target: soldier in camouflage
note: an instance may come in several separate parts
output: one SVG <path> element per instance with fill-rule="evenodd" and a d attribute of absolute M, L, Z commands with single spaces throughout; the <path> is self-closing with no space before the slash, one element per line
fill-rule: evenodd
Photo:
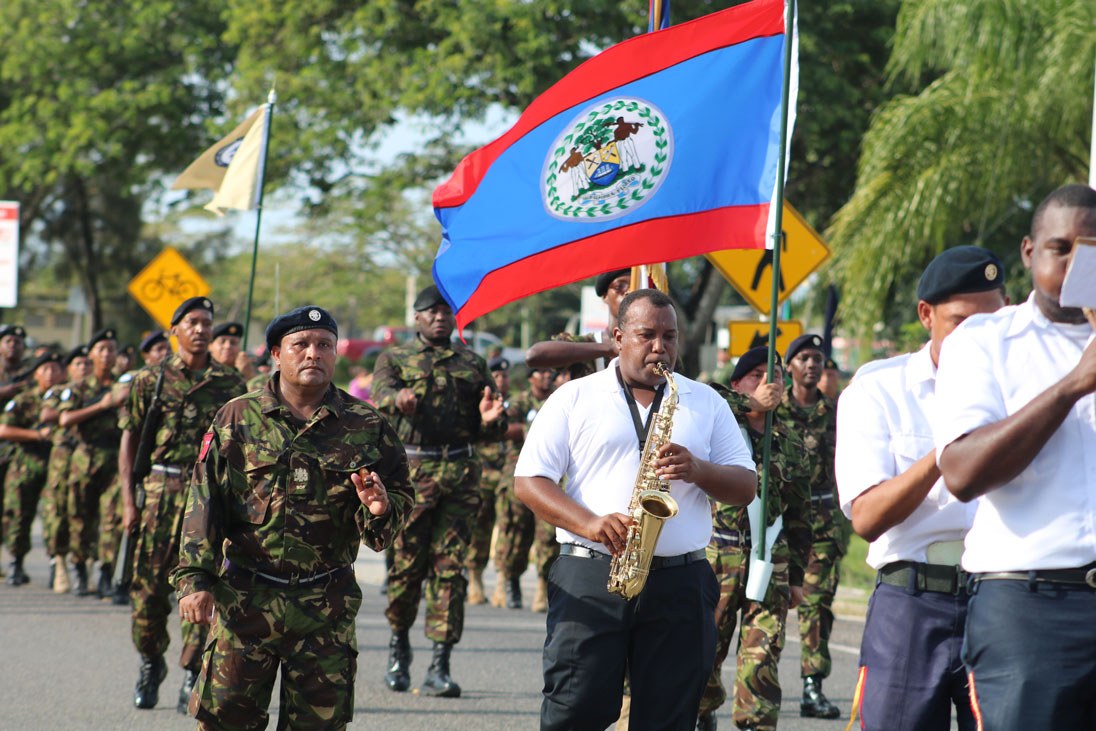
<path fill-rule="evenodd" d="M 133 702 L 139 708 L 152 708 L 157 704 L 159 686 L 168 671 L 162 656 L 170 643 L 166 625 L 171 612 L 169 574 L 177 564 L 189 474 L 198 455 L 202 438 L 220 407 L 245 391 L 241 376 L 212 360 L 208 350 L 212 330 L 213 304 L 208 298 L 196 297 L 182 302 L 172 317 L 171 334 L 177 338 L 179 352 L 164 360 L 158 368 L 147 368 L 137 373 L 119 420 L 122 435 L 118 466 L 122 487 L 124 529 L 137 536 L 130 596 L 132 604 L 132 638 L 142 662 Z M 160 398 L 162 413 L 153 435 L 150 473 L 143 481 L 144 507 L 138 509 L 133 471 L 142 430 L 153 401 L 155 386 L 161 367 L 164 373 Z M 199 669 L 207 632 L 205 627 L 184 620 L 180 664 L 185 669 L 177 710 L 184 713 Z"/>
<path fill-rule="evenodd" d="M 802 600 L 804 571 L 811 544 L 808 518 L 809 502 L 805 479 L 806 462 L 801 441 L 786 420 L 776 419 L 773 428 L 766 524 L 771 531 L 776 520 L 783 519 L 770 556 L 774 566 L 764 602 L 749 600 L 745 593 L 749 575 L 752 536 L 747 508 L 718 504 L 713 508 L 713 536 L 706 553 L 720 584 L 720 598 L 716 610 L 717 641 L 714 667 L 701 702 L 697 729 L 716 729 L 715 711 L 727 699 L 720 674 L 741 611 L 733 717 L 739 728 L 775 730 L 782 696 L 777 665 L 784 646 L 787 611 Z M 719 383 L 712 386 L 724 396 L 748 439 L 761 474 L 765 413 L 778 407 L 783 390 L 783 371 L 777 356 L 773 383 L 766 382 L 768 348 L 753 348 L 741 357 L 730 377 L 731 391 Z"/>
<path fill-rule="evenodd" d="M 27 382 L 16 379 L 23 371 L 23 357 L 25 349 L 25 330 L 19 325 L 5 325 L 0 327 L 0 409 L 25 387 Z M 10 446 L 0 444 L 0 486 L 4 483 L 5 475 L 12 453 Z M 1 577 L 4 571 L 0 570 Z"/>
<path fill-rule="evenodd" d="M 44 394 L 40 419 L 42 425 L 51 425 L 51 448 L 48 460 L 45 486 L 42 498 L 42 514 L 43 530 L 47 552 L 51 557 L 49 585 L 55 593 L 66 593 L 71 589 L 66 562 L 70 541 L 68 512 L 70 471 L 69 463 L 78 441 L 76 426 L 62 427 L 58 424 L 61 394 L 91 374 L 91 363 L 86 345 L 79 345 L 67 354 L 62 361 L 67 378 L 66 382 L 54 386 Z"/>
<path fill-rule="evenodd" d="M 212 638 L 204 653 L 201 674 L 188 706 L 200 729 L 260 729 L 266 727 L 270 697 L 281 668 L 280 728 L 343 728 L 352 720 L 356 666 L 355 616 L 363 599 L 352 566 L 362 541 L 375 551 L 384 550 L 400 532 L 415 503 L 406 458 L 396 433 L 373 407 L 332 386 L 338 326 L 327 312 L 317 307 L 303 307 L 275 319 L 267 329 L 267 340 L 280 371 L 263 388 L 224 405 L 203 440 L 188 500 L 178 567 L 173 573 L 182 620 L 213 625 Z"/>
<path fill-rule="evenodd" d="M 145 336 L 139 347 L 142 359 L 145 367 L 156 367 L 167 357 L 173 353 L 172 348 L 166 332 L 162 330 L 156 330 Z"/>
<path fill-rule="evenodd" d="M 466 347 L 449 340 L 456 322 L 452 311 L 433 284 L 420 292 L 414 304 L 417 335 L 413 341 L 385 352 L 379 357 L 374 375 L 372 396 L 379 410 L 389 418 L 407 450 L 416 503 L 404 533 L 397 538 L 387 578 L 388 606 L 385 614 L 393 631 L 386 683 L 391 690 L 402 691 L 409 689 L 411 654 L 408 632 L 415 620 L 424 583 L 427 607 L 426 636 L 434 642 L 433 658 L 420 692 L 443 697 L 459 697 L 461 687 L 450 677 L 449 662 L 452 648 L 462 634 L 467 580 L 464 573 L 473 519 L 479 506 L 480 465 L 472 444 L 500 439 L 506 433 L 507 423 L 502 399 L 496 397 L 484 360 Z"/>
<path fill-rule="evenodd" d="M 513 474 L 527 428 L 551 392 L 554 373 L 547 368 L 535 368 L 528 373 L 529 390 L 517 393 L 510 400 L 508 415 L 511 430 L 516 430 L 503 473 L 496 500 L 496 512 L 498 516 L 498 535 L 495 551 L 495 564 L 499 577 L 499 585 L 505 594 L 507 607 L 517 609 L 522 607 L 519 579 L 528 566 L 530 551 L 536 535 L 537 519 L 530 509 L 514 495 Z M 549 534 L 550 541 L 537 547 L 538 569 L 538 588 L 533 605 L 534 611 L 545 611 L 547 607 L 547 572 L 558 553 L 553 527 L 550 531 L 541 531 L 542 536 Z"/>
<path fill-rule="evenodd" d="M 88 344 L 88 352 L 93 368 L 93 373 L 62 391 L 58 409 L 60 427 L 76 427 L 77 442 L 70 459 L 69 505 L 70 551 L 77 578 L 75 593 L 83 597 L 91 593 L 88 586 L 88 560 L 95 558 L 100 516 L 100 498 L 107 493 L 116 476 L 120 433 L 117 427 L 117 409 L 129 392 L 124 388 L 115 392 L 113 370 L 116 353 L 116 337 L 113 328 L 105 328 L 94 334 Z M 100 585 L 109 585 L 112 566 L 102 563 Z"/>
<path fill-rule="evenodd" d="M 839 579 L 839 563 L 847 550 L 851 531 L 850 523 L 838 506 L 834 462 L 836 439 L 836 405 L 819 390 L 818 385 L 824 362 L 821 336 L 807 333 L 790 343 L 785 358 L 791 378 L 790 387 L 786 390 L 778 415 L 791 421 L 796 432 L 802 436 L 810 462 L 809 480 L 812 514 L 812 547 L 804 582 L 804 599 L 798 610 L 801 642 L 801 673 L 804 685 L 800 708 L 802 716 L 835 719 L 841 714 L 822 692 L 822 682 L 831 672 L 831 660 L 828 645 L 834 619 L 832 607 Z"/>
<path fill-rule="evenodd" d="M 4 484 L 4 519 L 8 550 L 12 557 L 7 583 L 16 587 L 30 581 L 23 568 L 23 560 L 30 547 L 30 531 L 45 481 L 50 446 L 49 427 L 41 424 L 40 415 L 43 397 L 50 388 L 62 380 L 63 374 L 59 355 L 49 353 L 38 358 L 30 368 L 36 387 L 22 392 L 9 401 L 0 415 L 0 439 L 14 443 L 13 454 Z"/>

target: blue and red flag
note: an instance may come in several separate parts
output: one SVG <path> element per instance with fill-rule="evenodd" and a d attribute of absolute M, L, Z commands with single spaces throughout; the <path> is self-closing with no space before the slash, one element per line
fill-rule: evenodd
<path fill-rule="evenodd" d="M 777 177 L 785 36 L 785 0 L 756 0 L 699 19 L 629 39 L 590 59 L 534 100 L 508 132 L 462 160 L 449 180 L 434 191 L 433 204 L 444 235 L 433 265 L 434 280 L 455 311 L 459 326 L 516 299 L 609 270 L 680 259 L 726 248 L 764 248 L 766 226 Z"/>

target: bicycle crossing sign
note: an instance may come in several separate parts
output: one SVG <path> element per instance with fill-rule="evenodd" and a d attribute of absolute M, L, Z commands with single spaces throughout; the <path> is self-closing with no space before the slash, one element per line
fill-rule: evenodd
<path fill-rule="evenodd" d="M 778 277 L 779 299 L 780 304 L 832 254 L 825 241 L 802 217 L 791 205 L 785 202 L 782 221 L 783 239 Z M 706 257 L 760 315 L 769 315 L 771 300 L 773 250 L 764 249 L 733 249 L 708 253 Z"/>
<path fill-rule="evenodd" d="M 191 297 L 208 295 L 212 288 L 175 248 L 168 246 L 128 283 L 127 290 L 150 315 L 165 329 L 169 328 L 172 315 L 179 304 Z"/>

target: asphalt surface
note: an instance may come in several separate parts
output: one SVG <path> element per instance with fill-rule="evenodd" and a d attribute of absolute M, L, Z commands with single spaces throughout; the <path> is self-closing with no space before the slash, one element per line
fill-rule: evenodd
<path fill-rule="evenodd" d="M 174 711 L 182 673 L 178 665 L 178 621 L 171 621 L 172 645 L 167 654 L 169 669 L 156 709 L 139 711 L 133 707 L 132 697 L 139 661 L 129 638 L 129 610 L 92 597 L 53 594 L 44 588 L 48 567 L 38 535 L 26 563 L 33 583 L 16 588 L 0 583 L 0 731 L 44 729 L 194 729 L 194 721 Z M 436 699 L 412 693 L 392 693 L 382 685 L 389 632 L 383 613 L 385 602 L 378 589 L 383 572 L 383 558 L 363 547 L 355 568 L 365 596 L 357 621 L 359 659 L 353 728 L 453 730 L 534 729 L 538 724 L 541 682 L 540 661 L 545 632 L 544 614 L 482 606 L 467 607 L 464 638 L 454 651 L 451 671 L 464 690 L 460 699 Z M 827 721 L 799 718 L 799 642 L 793 619 L 781 667 L 781 680 L 785 693 L 779 728 L 794 731 L 842 731 L 847 724 L 857 672 L 857 651 L 863 623 L 858 618 L 840 613 L 830 645 L 835 667 L 825 686 L 826 695 L 842 710 L 842 720 Z M 430 658 L 430 644 L 422 633 L 422 609 L 412 635 L 414 688 L 421 682 Z M 734 729 L 728 703 L 717 712 L 720 729 Z M 534 592 L 535 578 L 530 570 L 522 580 L 527 606 Z M 733 663 L 723 669 L 725 686 L 733 684 Z M 277 696 L 275 691 L 269 727 L 276 728 Z M 489 593 L 494 586 L 495 576 L 489 568 L 485 581 Z"/>

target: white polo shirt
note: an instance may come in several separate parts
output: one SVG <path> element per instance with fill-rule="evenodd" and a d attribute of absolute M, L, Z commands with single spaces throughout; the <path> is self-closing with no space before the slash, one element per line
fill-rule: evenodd
<path fill-rule="evenodd" d="M 515 477 L 545 477 L 557 483 L 566 475 L 566 494 L 598 515 L 627 512 L 640 462 L 637 434 L 624 393 L 616 374 L 617 359 L 613 359 L 604 370 L 564 384 L 548 398 L 531 426 L 516 466 Z M 680 399 L 672 423 L 671 440 L 687 448 L 695 457 L 721 465 L 736 465 L 755 471 L 753 459 L 727 403 L 711 387 L 675 374 Z M 669 490 L 681 509 L 677 516 L 665 522 L 654 554 L 661 556 L 672 556 L 707 547 L 712 531 L 711 510 L 707 494 L 692 483 L 672 479 Z M 606 547 L 557 527 L 556 536 L 559 543 L 575 543 L 607 554 Z M 637 404 L 644 422 L 649 410 Z"/>
<path fill-rule="evenodd" d="M 930 344 L 926 344 L 920 351 L 863 365 L 841 395 L 837 413 L 836 474 L 841 510 L 851 519 L 853 501 L 870 488 L 903 473 L 934 449 L 932 418 L 934 413 L 936 368 L 931 359 Z M 974 504 L 964 504 L 948 493 L 941 478 L 935 483 L 922 503 L 902 522 L 890 529 L 869 545 L 867 563 L 876 569 L 897 561 L 927 562 L 926 549 L 931 543 L 962 540 L 971 525 L 975 510 Z"/>
<path fill-rule="evenodd" d="M 1012 571 L 1081 567 L 1096 560 L 1096 396 L 1090 393 L 1075 403 L 1064 421 L 1025 470 L 1008 483 L 980 497 L 972 527 L 966 538 L 962 567 L 971 572 Z M 1068 325 L 1049 321 L 1038 309 L 1033 294 L 1025 303 L 967 319 L 943 344 L 937 377 L 934 431 L 938 460 L 945 447 L 959 437 L 1012 415 L 1061 379 L 1076 366 L 1086 345 L 1094 339 L 1091 325 Z"/>

